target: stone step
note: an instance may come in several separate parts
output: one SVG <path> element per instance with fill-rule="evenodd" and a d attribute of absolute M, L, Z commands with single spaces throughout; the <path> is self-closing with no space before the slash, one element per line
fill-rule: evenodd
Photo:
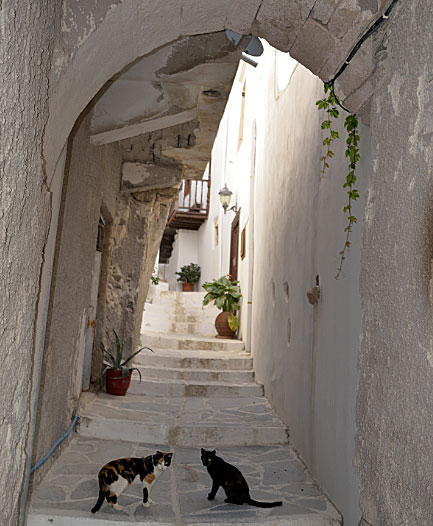
<path fill-rule="evenodd" d="M 197 336 L 201 336 L 207 338 L 215 337 L 217 333 L 215 327 L 214 321 L 207 323 L 203 321 L 199 322 L 188 322 L 190 321 L 180 322 L 172 321 L 168 319 L 163 319 L 160 317 L 153 319 L 147 318 L 142 320 L 141 332 L 150 332 L 180 334 L 186 335 L 189 334 Z"/>
<path fill-rule="evenodd" d="M 177 380 L 203 382 L 220 382 L 245 383 L 254 381 L 254 372 L 251 370 L 227 370 L 207 369 L 201 368 L 165 367 L 139 366 L 142 376 L 148 378 Z"/>
<path fill-rule="evenodd" d="M 196 381 L 192 380 L 188 381 L 179 380 L 147 378 L 145 370 L 141 382 L 133 378 L 129 388 L 129 393 L 137 395 L 169 397 L 222 397 L 229 398 L 238 397 L 248 397 L 263 396 L 263 386 L 253 382 L 245 383 L 218 382 L 216 381 Z"/>
<path fill-rule="evenodd" d="M 203 306 L 200 304 L 194 304 L 188 305 L 180 303 L 146 303 L 144 307 L 144 311 L 146 314 L 175 312 L 180 311 L 177 313 L 187 315 L 191 312 L 191 315 L 196 315 L 213 317 L 214 316 L 221 312 L 218 308 L 212 305 Z"/>
<path fill-rule="evenodd" d="M 141 396 L 132 394 L 130 389 L 125 397 L 119 397 L 103 394 L 94 397 L 80 412 L 80 423 L 79 432 L 81 436 L 121 441 L 155 443 L 161 446 L 174 445 L 208 447 L 237 445 L 241 446 L 282 444 L 287 443 L 287 431 L 264 397 L 207 398 L 201 397 L 182 398 L 178 397 Z"/>
<path fill-rule="evenodd" d="M 166 334 L 154 333 L 147 331 L 141 333 L 140 340 L 142 346 L 147 346 L 158 349 L 202 350 L 223 351 L 242 351 L 245 347 L 244 342 L 233 339 L 224 339 L 197 337 L 190 335 Z"/>
<path fill-rule="evenodd" d="M 172 466 L 158 478 L 151 490 L 152 505 L 148 508 L 142 507 L 142 485 L 139 480 L 127 487 L 119 499 L 119 504 L 125 508 L 121 511 L 114 510 L 106 501 L 95 515 L 89 512 L 97 500 L 98 492 L 97 474 L 102 465 L 113 459 L 131 456 L 141 457 L 153 454 L 160 444 L 147 444 L 140 441 L 130 443 L 75 436 L 56 461 L 43 481 L 32 493 L 27 521 L 27 526 L 128 526 L 135 524 L 158 526 L 225 526 L 232 523 L 243 526 L 335 526 L 342 523 L 338 513 L 320 491 L 303 465 L 287 444 L 266 446 L 218 448 L 218 454 L 241 470 L 247 480 L 253 498 L 265 501 L 282 500 L 283 506 L 265 509 L 245 505 L 237 506 L 224 503 L 225 494 L 221 489 L 212 503 L 206 499 L 211 486 L 211 480 L 200 459 L 200 448 L 196 446 L 189 448 L 171 445 L 169 449 L 174 452 Z"/>
<path fill-rule="evenodd" d="M 148 323 L 153 325 L 159 323 L 157 322 L 163 323 L 164 322 L 169 324 L 172 323 L 205 323 L 208 325 L 213 325 L 215 330 L 215 322 L 216 316 L 211 315 L 207 316 L 202 315 L 199 313 L 195 314 L 190 312 L 180 313 L 170 313 L 166 311 L 162 312 L 147 312 L 143 314 L 142 326 Z"/>
<path fill-rule="evenodd" d="M 166 291 L 161 291 L 159 299 L 160 303 L 167 304 L 171 303 L 175 303 L 187 306 L 202 306 L 203 299 L 206 293 L 207 292 L 202 291 L 198 292 Z"/>
<path fill-rule="evenodd" d="M 207 370 L 234 370 L 238 371 L 245 370 L 252 370 L 253 365 L 253 361 L 250 355 L 244 352 L 238 353 L 230 353 L 218 352 L 218 355 L 213 351 L 202 351 L 180 350 L 176 351 L 162 350 L 157 350 L 154 354 L 147 351 L 143 351 L 134 358 L 134 363 L 139 366 L 161 367 L 191 369 L 203 368 Z"/>

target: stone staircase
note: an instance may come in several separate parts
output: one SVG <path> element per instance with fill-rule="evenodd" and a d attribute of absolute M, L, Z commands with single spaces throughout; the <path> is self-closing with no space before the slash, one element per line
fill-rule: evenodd
<path fill-rule="evenodd" d="M 201 337 L 214 337 L 216 333 L 214 323 L 215 317 L 220 311 L 213 305 L 202 306 L 202 302 L 205 294 L 204 292 L 188 292 L 188 293 L 160 290 L 155 295 L 152 303 L 146 303 L 142 322 L 142 334 L 146 336 L 154 334 L 163 335 L 168 334 L 173 335 L 178 334 L 191 336 L 193 335 Z"/>
<path fill-rule="evenodd" d="M 92 524 L 125 526 L 136 522 L 157 526 L 211 526 L 235 523 L 241 526 L 256 524 L 274 526 L 316 526 L 341 524 L 339 515 L 312 480 L 308 472 L 289 446 L 287 430 L 264 396 L 263 387 L 254 380 L 253 361 L 240 341 L 215 339 L 213 321 L 218 311 L 212 308 L 201 309 L 203 294 L 170 292 L 160 293 L 159 301 L 146 305 L 140 342 L 154 351 L 144 350 L 136 357 L 136 366 L 141 370 L 142 382 L 135 376 L 126 397 L 83 393 L 79 431 L 33 495 L 28 522 L 29 526 L 41 526 L 48 523 L 57 526 L 84 526 Z M 151 496 L 155 503 L 148 510 L 141 506 L 141 487 L 139 483 L 132 484 L 120 498 L 125 509 L 119 513 L 106 504 L 94 517 L 89 512 L 97 497 L 97 472 L 106 461 L 125 456 L 145 456 L 157 449 L 174 451 L 174 466 L 161 478 Z M 282 499 L 283 507 L 266 509 L 224 504 L 222 489 L 213 502 L 206 499 L 211 479 L 200 462 L 200 447 L 215 449 L 228 461 L 238 465 L 248 480 L 253 498 L 264 500 Z"/>

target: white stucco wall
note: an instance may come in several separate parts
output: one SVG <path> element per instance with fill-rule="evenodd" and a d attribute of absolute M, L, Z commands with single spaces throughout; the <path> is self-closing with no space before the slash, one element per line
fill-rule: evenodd
<path fill-rule="evenodd" d="M 335 280 L 339 251 L 344 245 L 346 190 L 342 187 L 347 171 L 347 161 L 344 155 L 345 137 L 342 117 L 337 126 L 342 138 L 332 148 L 335 154 L 325 178 L 320 179 L 320 158 L 323 153 L 321 123 L 324 118 L 316 109 L 315 101 L 322 97 L 322 83 L 301 65 L 297 66 L 287 87 L 282 92 L 277 91 L 273 62 L 267 62 L 260 85 L 263 93 L 258 98 L 266 107 L 266 112 L 257 121 L 257 150 L 254 219 L 255 238 L 252 343 L 257 379 L 265 385 L 265 392 L 290 430 L 291 441 L 312 471 L 315 478 L 343 515 L 345 524 L 357 526 L 360 516 L 358 502 L 359 490 L 353 467 L 355 424 L 355 405 L 358 376 L 356 367 L 361 327 L 361 313 L 359 289 L 360 255 L 364 197 L 353 208 L 358 220 L 351 239 L 352 245 L 345 262 L 343 276 Z M 363 197 L 371 165 L 368 128 L 359 130 L 362 138 L 357 187 Z M 316 275 L 319 279 L 322 295 L 317 307 L 309 304 L 306 294 L 316 283 Z"/>

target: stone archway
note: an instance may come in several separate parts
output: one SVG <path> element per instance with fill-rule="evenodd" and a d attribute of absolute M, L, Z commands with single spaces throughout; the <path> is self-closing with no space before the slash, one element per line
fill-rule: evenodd
<path fill-rule="evenodd" d="M 332 3 L 311 0 L 283 2 L 279 0 L 243 0 L 234 4 L 226 1 L 201 3 L 168 1 L 162 4 L 154 0 L 143 2 L 128 0 L 114 4 L 107 1 L 96 7 L 90 5 L 79 9 L 66 3 L 63 11 L 62 32 L 58 34 L 50 83 L 50 114 L 46 132 L 44 149 L 48 172 L 52 169 L 73 125 L 81 112 L 108 80 L 139 57 L 181 37 L 217 32 L 228 29 L 247 35 L 252 33 L 265 38 L 276 48 L 290 52 L 294 58 L 324 80 L 332 78 L 362 34 L 383 12 L 385 2 L 378 0 L 359 3 L 352 0 L 340 8 Z M 370 98 L 373 86 L 364 86 L 361 94 L 356 91 L 374 71 L 373 48 L 369 45 L 367 51 L 363 47 L 341 81 L 342 94 L 353 96 L 347 103 L 353 111 L 359 110 Z"/>
<path fill-rule="evenodd" d="M 17 2 L 2 10 L 11 46 L 2 52 L 13 74 L 1 76 L 6 80 L 4 91 L 5 143 L 11 155 L 4 163 L 5 208 L 9 224 L 3 271 L 12 288 L 28 284 L 28 293 L 10 296 L 5 290 L 4 323 L 8 330 L 6 344 L 15 348 L 21 376 L 15 382 L 5 378 L 1 389 L 11 394 L 4 398 L 4 437 L 14 445 L 16 462 L 5 456 L 3 464 L 15 482 L 4 492 L 6 505 L 0 516 L 8 520 L 18 516 L 17 488 L 24 486 L 26 457 L 31 449 L 31 410 L 38 381 L 36 372 L 41 353 L 54 246 L 47 245 L 50 210 L 49 200 L 56 193 L 49 187 L 68 136 L 81 111 L 110 78 L 133 60 L 180 36 L 200 34 L 229 28 L 244 34 L 252 32 L 267 39 L 276 47 L 287 50 L 324 80 L 333 76 L 365 29 L 390 3 L 380 0 L 346 1 L 336 6 L 331 2 L 269 0 L 237 3 L 235 7 L 226 1 L 195 4 L 191 2 L 136 2 L 131 0 L 120 3 L 102 2 L 96 9 L 76 14 L 66 2 L 62 15 L 54 1 L 41 8 L 24 6 Z M 348 99 L 345 103 L 353 110 L 363 109 L 367 120 L 371 92 L 375 91 L 372 115 L 374 169 L 369 191 L 361 284 L 364 314 L 360 363 L 361 377 L 358 402 L 358 428 L 357 461 L 361 484 L 361 506 L 366 521 L 375 525 L 383 523 L 427 524 L 431 516 L 431 501 L 426 493 L 430 474 L 415 469 L 421 457 L 425 466 L 431 465 L 431 428 L 428 418 L 431 395 L 431 304 L 428 287 L 431 274 L 430 225 L 430 175 L 432 152 L 430 111 L 432 104 L 430 85 L 432 36 L 428 6 L 417 0 L 398 9 L 383 39 L 374 39 L 365 45 L 340 80 L 340 87 Z M 16 328 L 16 304 L 24 303 L 22 327 Z M 23 48 L 33 57 L 29 68 L 20 57 Z M 23 246 L 37 255 L 29 266 L 23 262 L 27 255 Z M 401 402 L 388 398 L 394 393 L 410 392 Z M 388 462 L 387 444 L 394 443 L 393 462 Z M 409 486 L 420 488 L 416 499 L 404 490 Z M 395 322 L 402 317 L 408 330 L 403 334 Z M 27 189 L 24 196 L 9 190 L 20 186 Z M 412 38 L 416 33 L 425 35 L 422 42 Z M 398 465 L 408 474 L 402 482 Z M 386 46 L 393 48 L 393 56 L 387 58 Z M 34 237 L 27 225 L 37 225 Z M 27 94 L 22 93 L 21 85 L 30 86 Z M 386 329 L 378 330 L 376 317 Z M 374 486 L 368 477 L 375 472 Z M 16 105 L 23 109 L 18 119 Z M 14 19 L 21 20 L 15 31 Z M 57 228 L 55 217 L 50 230 Z M 409 306 L 402 314 L 399 306 Z M 45 21 L 52 21 L 48 32 Z M 406 438 L 395 444 L 396 437 Z M 50 89 L 46 80 L 50 72 Z"/>

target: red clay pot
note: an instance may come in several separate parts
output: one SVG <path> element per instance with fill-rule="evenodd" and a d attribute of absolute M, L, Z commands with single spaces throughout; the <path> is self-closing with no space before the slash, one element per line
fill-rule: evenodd
<path fill-rule="evenodd" d="M 217 338 L 224 338 L 229 339 L 233 338 L 235 333 L 229 328 L 228 320 L 230 313 L 223 311 L 216 317 L 215 324 L 216 329 L 218 334 Z"/>
<path fill-rule="evenodd" d="M 184 282 L 182 283 L 183 291 L 185 292 L 189 291 L 193 291 L 194 284 L 192 283 Z"/>
<path fill-rule="evenodd" d="M 108 394 L 119 396 L 125 396 L 130 384 L 132 373 L 132 371 L 129 371 L 129 374 L 122 379 L 122 372 L 118 370 L 114 369 L 109 369 L 106 373 L 106 390 Z"/>

